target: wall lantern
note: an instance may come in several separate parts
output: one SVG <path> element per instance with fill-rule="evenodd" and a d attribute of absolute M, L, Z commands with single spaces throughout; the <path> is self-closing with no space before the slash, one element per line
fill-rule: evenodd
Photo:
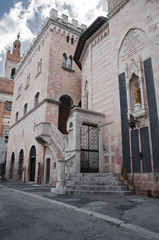
<path fill-rule="evenodd" d="M 132 130 L 137 127 L 135 126 L 138 126 L 138 122 L 136 118 L 131 114 L 130 113 L 130 118 L 128 122 L 129 128 L 131 128 Z"/>

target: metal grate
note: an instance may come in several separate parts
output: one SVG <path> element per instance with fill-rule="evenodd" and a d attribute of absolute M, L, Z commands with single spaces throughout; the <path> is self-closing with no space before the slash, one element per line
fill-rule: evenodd
<path fill-rule="evenodd" d="M 81 172 L 98 172 L 99 170 L 99 131 L 97 127 L 96 126 L 86 125 L 82 125 L 81 128 Z"/>

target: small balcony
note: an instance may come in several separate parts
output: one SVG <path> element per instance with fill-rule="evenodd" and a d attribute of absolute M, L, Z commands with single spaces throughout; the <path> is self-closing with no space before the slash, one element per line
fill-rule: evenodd
<path fill-rule="evenodd" d="M 42 122 L 35 126 L 35 138 L 37 142 L 43 145 L 48 144 L 50 144 L 51 140 L 51 127 L 50 123 L 44 122 Z"/>

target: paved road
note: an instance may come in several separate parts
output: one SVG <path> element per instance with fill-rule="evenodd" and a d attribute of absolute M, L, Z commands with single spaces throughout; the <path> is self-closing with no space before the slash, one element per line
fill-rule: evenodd
<path fill-rule="evenodd" d="M 0 187 L 0 240 L 43 240 L 97 240 L 127 240 L 131 239 L 140 240 L 145 239 L 135 233 L 120 229 L 107 223 L 103 221 L 92 218 L 88 215 L 73 211 L 72 210 L 56 204 L 52 202 L 48 202 L 48 199 L 39 199 L 32 196 L 26 195 L 20 192 L 15 192 L 14 190 L 3 187 Z"/>

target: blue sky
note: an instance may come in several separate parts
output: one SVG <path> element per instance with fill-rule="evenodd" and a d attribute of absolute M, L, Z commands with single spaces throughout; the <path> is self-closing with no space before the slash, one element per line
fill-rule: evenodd
<path fill-rule="evenodd" d="M 85 24 L 88 26 L 99 16 L 107 16 L 107 0 L 93 0 L 89 1 L 83 0 L 77 1 L 79 0 L 0 0 L 0 76 L 4 76 L 5 57 L 8 48 L 12 48 L 13 43 L 17 36 L 18 32 L 20 32 L 20 40 L 22 44 L 21 51 L 22 55 L 28 49 L 29 45 L 34 37 L 35 37 L 46 17 L 48 17 L 51 9 L 53 8 L 57 10 L 60 17 L 63 13 L 69 16 L 69 20 L 74 19 L 78 20 L 80 24 Z"/>

